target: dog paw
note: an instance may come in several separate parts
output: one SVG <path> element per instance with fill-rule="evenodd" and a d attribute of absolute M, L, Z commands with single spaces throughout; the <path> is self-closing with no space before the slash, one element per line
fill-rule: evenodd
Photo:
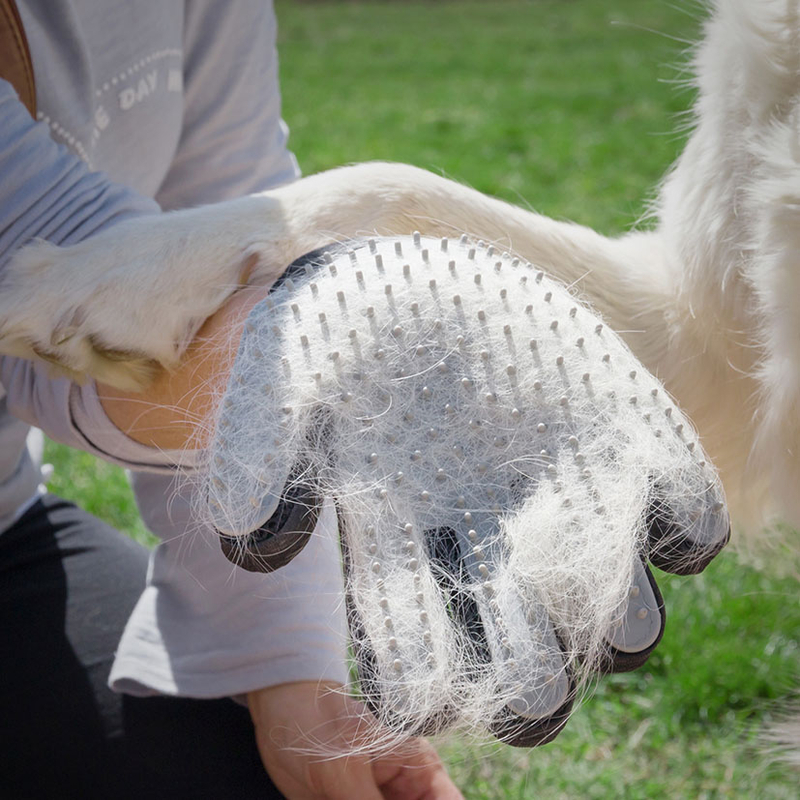
<path fill-rule="evenodd" d="M 158 364 L 166 361 L 163 349 L 150 349 L 140 344 L 130 322 L 137 316 L 136 306 L 145 300 L 145 292 L 132 296 L 127 285 L 117 287 L 103 275 L 102 249 L 90 243 L 68 247 L 58 247 L 46 242 L 36 242 L 20 250 L 9 264 L 0 287 L 0 353 L 46 362 L 54 375 L 63 375 L 79 381 L 92 377 L 121 388 L 135 390 L 147 384 Z M 109 326 L 110 318 L 116 318 L 118 325 Z"/>
<path fill-rule="evenodd" d="M 5 269 L 0 287 L 0 353 L 47 362 L 54 372 L 81 381 L 91 377 L 129 391 L 144 388 L 158 367 L 172 368 L 204 320 L 214 312 L 240 285 L 242 273 L 261 254 L 248 245 L 248 232 L 268 227 L 235 203 L 125 221 L 78 244 L 62 247 L 38 240 L 17 252 Z"/>

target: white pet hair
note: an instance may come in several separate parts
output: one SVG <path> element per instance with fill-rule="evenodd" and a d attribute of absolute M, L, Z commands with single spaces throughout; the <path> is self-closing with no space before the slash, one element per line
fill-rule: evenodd
<path fill-rule="evenodd" d="M 232 536 L 245 535 L 265 523 L 295 464 L 304 467 L 294 478 L 337 500 L 348 569 L 346 578 L 355 648 L 374 654 L 366 695 L 387 727 L 414 733 L 443 723 L 476 732 L 495 728 L 506 708 L 523 718 L 547 717 L 564 705 L 613 647 L 637 651 L 658 640 L 661 620 L 638 558 L 647 552 L 647 518 L 655 501 L 679 537 L 708 550 L 723 544 L 729 526 L 721 485 L 690 423 L 619 338 L 560 284 L 528 264 L 482 243 L 415 237 L 378 240 L 328 259 L 327 265 L 291 276 L 251 313 L 217 419 L 198 513 L 204 522 Z M 482 632 L 471 638 L 453 608 L 467 602 L 480 618 Z M 437 549 L 443 543 L 456 551 L 450 577 Z"/>

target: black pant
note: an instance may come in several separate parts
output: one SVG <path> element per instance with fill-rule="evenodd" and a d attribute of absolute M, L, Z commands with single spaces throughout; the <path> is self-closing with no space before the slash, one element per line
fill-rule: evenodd
<path fill-rule="evenodd" d="M 261 765 L 248 712 L 230 700 L 200 700 L 165 698 L 138 698 L 112 693 L 106 684 L 114 652 L 126 620 L 144 585 L 147 562 L 145 549 L 72 504 L 49 495 L 36 504 L 9 530 L 0 535 L 0 797 L 4 800 L 48 799 L 113 800 L 139 797 L 146 800 L 280 798 Z"/>

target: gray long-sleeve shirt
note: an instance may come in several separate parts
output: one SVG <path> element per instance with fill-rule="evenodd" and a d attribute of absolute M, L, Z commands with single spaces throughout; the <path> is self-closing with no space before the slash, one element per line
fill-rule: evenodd
<path fill-rule="evenodd" d="M 15 249 L 37 236 L 59 244 L 79 241 L 123 219 L 255 192 L 294 179 L 298 173 L 280 116 L 274 17 L 270 3 L 253 0 L 196 0 L 156 4 L 143 0 L 23 0 L 19 6 L 33 58 L 39 108 L 38 121 L 32 121 L 10 85 L 0 79 L 0 271 Z M 90 451 L 131 469 L 140 512 L 148 526 L 165 541 L 153 553 L 147 587 L 126 628 L 111 676 L 113 686 L 134 693 L 164 692 L 207 697 L 235 694 L 288 680 L 345 679 L 345 637 L 334 516 L 328 508 L 310 546 L 289 567 L 270 577 L 233 572 L 209 532 L 191 530 L 185 489 L 175 494 L 172 458 L 128 439 L 105 416 L 92 383 L 80 387 L 64 379 L 51 379 L 43 367 L 18 358 L 0 359 L 0 530 L 9 525 L 36 492 L 42 478 L 24 443 L 31 424 L 57 440 Z"/>

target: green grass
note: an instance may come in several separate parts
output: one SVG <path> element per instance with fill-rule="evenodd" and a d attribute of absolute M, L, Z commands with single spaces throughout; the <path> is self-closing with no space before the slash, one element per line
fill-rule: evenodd
<path fill-rule="evenodd" d="M 305 171 L 310 172 L 353 161 L 384 159 L 408 162 L 447 174 L 486 192 L 530 204 L 551 215 L 570 217 L 607 231 L 625 229 L 642 209 L 642 202 L 681 146 L 673 133 L 676 115 L 686 107 L 687 98 L 665 82 L 677 79 L 676 64 L 686 62 L 673 37 L 694 38 L 696 19 L 664 2 L 593 2 L 589 0 L 491 1 L 485 2 L 278 4 L 284 109 L 292 130 L 292 144 Z"/>
<path fill-rule="evenodd" d="M 608 232 L 622 231 L 636 221 L 659 178 L 681 148 L 682 136 L 672 134 L 692 96 L 672 85 L 684 60 L 682 40 L 695 40 L 699 28 L 693 6 L 649 0 L 540 0 L 536 2 L 486 0 L 482 2 L 278 3 L 284 111 L 292 131 L 291 144 L 306 172 L 370 158 L 405 161 L 441 172 L 511 201 L 525 202 L 551 216 L 575 219 Z M 795 635 L 800 628 L 796 576 L 779 577 L 775 569 L 754 570 L 726 553 L 699 578 L 660 578 L 670 615 L 665 639 L 646 667 L 635 674 L 605 679 L 554 744 L 529 752 L 488 745 L 445 746 L 446 757 L 468 798 L 796 798 L 798 773 L 762 760 L 756 735 L 800 672 L 800 653 Z M 51 487 L 138 538 L 147 540 L 120 471 L 50 444 L 46 453 L 57 469 Z"/>

